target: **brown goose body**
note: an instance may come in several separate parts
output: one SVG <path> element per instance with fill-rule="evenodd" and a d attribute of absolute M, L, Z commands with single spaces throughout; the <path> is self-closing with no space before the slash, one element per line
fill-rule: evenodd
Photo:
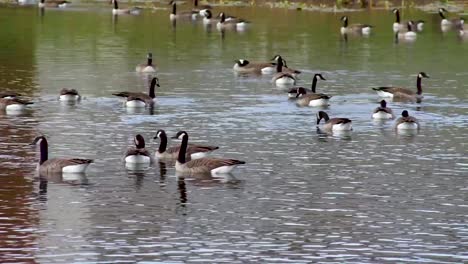
<path fill-rule="evenodd" d="M 126 152 L 124 156 L 125 161 L 126 163 L 135 164 L 148 164 L 152 163 L 152 158 L 150 153 L 145 147 L 145 141 L 143 137 L 139 134 L 137 134 L 134 138 L 134 142 L 135 146 L 133 147 L 129 147 Z"/>
<path fill-rule="evenodd" d="M 420 127 L 419 121 L 414 117 L 409 115 L 408 111 L 406 110 L 405 109 L 402 113 L 402 116 L 398 118 L 395 122 L 394 127 L 399 130 L 418 130 Z"/>
<path fill-rule="evenodd" d="M 395 117 L 391 108 L 387 107 L 385 99 L 380 102 L 380 106 L 374 109 L 373 113 L 372 118 L 377 119 L 392 119 Z"/>
<path fill-rule="evenodd" d="M 319 111 L 317 114 L 317 127 L 320 123 L 321 119 L 325 119 L 325 123 L 322 127 L 322 129 L 330 131 L 348 131 L 352 130 L 352 122 L 350 119 L 346 118 L 329 118 L 328 114 L 323 111 Z"/>
<path fill-rule="evenodd" d="M 10 98 L 6 97 L 8 98 L 0 98 L 0 110 L 22 110 L 28 105 L 33 104 L 33 102 L 28 101 L 21 99 L 17 97 Z"/>
<path fill-rule="evenodd" d="M 248 60 L 240 59 L 241 60 L 237 60 L 233 68 L 234 71 L 238 73 L 252 73 L 261 74 L 263 69 L 271 68 L 269 69 L 275 69 L 275 64 L 271 62 L 249 62 Z"/>
<path fill-rule="evenodd" d="M 295 84 L 296 80 L 296 78 L 292 73 L 284 72 L 283 70 L 285 63 L 285 62 L 280 56 L 277 60 L 276 68 L 276 72 L 273 76 L 272 78 L 272 82 L 278 85 L 284 85 Z"/>
<path fill-rule="evenodd" d="M 369 35 L 371 31 L 372 26 L 368 24 L 349 24 L 348 21 L 348 17 L 346 16 L 344 16 L 340 19 L 343 21 L 343 25 L 340 30 L 341 34 L 350 34 L 365 35 Z"/>
<path fill-rule="evenodd" d="M 417 76 L 417 81 L 416 88 L 417 86 L 417 91 L 411 90 L 407 88 L 399 87 L 383 87 L 371 88 L 375 91 L 376 91 L 379 96 L 384 97 L 410 99 L 419 99 L 423 98 L 422 91 L 422 78 L 429 78 L 429 77 L 426 73 L 422 72 L 420 72 Z"/>
<path fill-rule="evenodd" d="M 181 146 L 181 145 L 176 146 L 167 148 L 167 136 L 164 130 L 158 130 L 154 139 L 160 138 L 160 144 L 158 149 L 155 154 L 155 158 L 162 159 L 173 160 L 177 159 Z M 186 151 L 186 160 L 190 160 L 202 157 L 211 152 L 215 150 L 219 149 L 219 147 L 215 146 L 188 144 Z"/>

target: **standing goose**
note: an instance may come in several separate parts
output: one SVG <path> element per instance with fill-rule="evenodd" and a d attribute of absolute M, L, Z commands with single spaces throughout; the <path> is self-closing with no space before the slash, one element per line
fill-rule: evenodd
<path fill-rule="evenodd" d="M 405 110 L 402 112 L 402 116 L 395 121 L 395 125 L 394 125 L 397 130 L 418 130 L 420 127 L 418 120 L 415 117 L 409 116 L 409 114 L 407 110 Z"/>
<path fill-rule="evenodd" d="M 232 29 L 243 30 L 251 23 L 247 21 L 242 19 L 234 18 L 228 19 L 226 18 L 226 14 L 223 12 L 222 11 L 219 15 L 220 20 L 219 21 L 216 25 L 218 30 L 228 29 Z"/>
<path fill-rule="evenodd" d="M 145 149 L 145 141 L 143 137 L 139 134 L 137 134 L 134 138 L 135 147 L 131 147 L 127 149 L 127 151 L 125 155 L 125 161 L 126 163 L 139 164 L 150 164 L 151 162 L 151 155 L 148 150 Z"/>
<path fill-rule="evenodd" d="M 317 114 L 317 127 L 319 126 L 321 119 L 325 119 L 325 123 L 322 128 L 325 130 L 334 131 L 348 131 L 352 130 L 352 122 L 350 119 L 346 118 L 334 118 L 330 119 L 327 113 L 323 111 L 319 111 Z"/>
<path fill-rule="evenodd" d="M 392 119 L 395 117 L 391 108 L 387 107 L 386 102 L 385 100 L 381 100 L 380 105 L 380 106 L 376 108 L 373 112 L 372 118 L 375 119 Z"/>
<path fill-rule="evenodd" d="M 156 86 L 160 87 L 159 83 L 159 79 L 156 77 L 154 77 L 151 82 L 150 86 L 149 87 L 149 94 L 147 94 L 139 92 L 125 92 L 113 93 L 113 95 L 121 97 L 125 97 L 127 98 L 126 105 L 128 107 L 140 107 L 153 106 L 155 101 L 155 86 Z"/>
<path fill-rule="evenodd" d="M 168 4 L 172 4 L 172 10 L 170 16 L 170 20 L 173 21 L 181 19 L 189 19 L 196 20 L 199 13 L 198 11 L 185 11 L 177 13 L 177 9 L 176 2 L 177 1 L 173 0 Z"/>
<path fill-rule="evenodd" d="M 449 12 L 444 8 L 439 8 L 438 12 L 441 18 L 442 18 L 441 23 L 442 30 L 445 31 L 444 29 L 448 29 L 451 27 L 458 27 L 463 26 L 464 22 L 464 19 L 462 18 L 457 18 L 447 19 L 444 13 L 447 12 Z"/>
<path fill-rule="evenodd" d="M 134 15 L 138 15 L 141 13 L 142 9 L 143 8 L 135 7 L 128 9 L 119 9 L 118 3 L 117 0 L 111 0 L 111 3 L 113 3 L 113 7 L 112 14 L 115 15 L 124 15 L 129 14 Z"/>
<path fill-rule="evenodd" d="M 0 98 L 0 110 L 11 111 L 21 111 L 25 109 L 27 105 L 33 104 L 33 102 L 28 102 L 30 101 L 23 100 L 17 97 L 7 97 L 5 98 Z"/>
<path fill-rule="evenodd" d="M 407 30 L 407 23 L 410 21 L 401 21 L 400 16 L 400 11 L 398 8 L 394 8 L 392 11 L 395 15 L 395 21 L 393 24 L 393 31 L 396 32 L 403 32 Z M 425 21 L 421 20 L 417 20 L 415 24 L 414 22 L 412 25 L 412 31 L 422 31 L 424 26 Z"/>
<path fill-rule="evenodd" d="M 40 174 L 59 173 L 84 173 L 87 168 L 94 160 L 89 159 L 85 159 L 73 158 L 69 159 L 65 158 L 58 158 L 48 159 L 48 142 L 44 136 L 38 136 L 33 141 L 32 145 L 39 143 L 40 149 L 40 159 L 38 167 Z"/>
<path fill-rule="evenodd" d="M 146 63 L 138 64 L 135 69 L 137 71 L 135 72 L 146 73 L 152 73 L 156 72 L 156 68 L 154 64 L 153 63 L 152 53 L 148 53 Z"/>
<path fill-rule="evenodd" d="M 211 158 L 202 158 L 193 160 L 186 162 L 186 153 L 188 146 L 188 141 L 189 137 L 186 131 L 179 131 L 175 137 L 182 140 L 181 146 L 175 166 L 176 171 L 183 173 L 192 174 L 204 174 L 209 173 L 214 174 L 223 174 L 230 173 L 236 166 L 242 164 L 246 163 L 243 161 L 231 159 Z"/>
<path fill-rule="evenodd" d="M 316 93 L 316 87 L 318 79 L 319 78 L 322 80 L 327 80 L 320 74 L 314 74 L 314 76 L 312 82 L 311 89 L 312 93 Z M 291 98 L 296 98 L 298 93 L 298 89 L 302 87 L 294 87 L 290 89 L 289 89 L 288 93 L 288 97 Z M 304 90 L 306 90 L 305 87 Z"/>
<path fill-rule="evenodd" d="M 273 82 L 277 85 L 281 86 L 288 85 L 294 85 L 296 81 L 295 76 L 294 78 L 293 74 L 284 72 L 283 71 L 284 60 L 280 57 L 277 62 L 276 67 L 276 74 L 273 76 L 272 81 Z"/>
<path fill-rule="evenodd" d="M 81 97 L 76 89 L 71 89 L 63 88 L 60 92 L 59 101 L 70 102 L 75 102 L 81 100 Z"/>
<path fill-rule="evenodd" d="M 384 97 L 394 98 L 395 97 L 413 99 L 419 99 L 423 98 L 422 93 L 422 88 L 421 81 L 422 83 L 422 78 L 429 78 L 429 76 L 425 74 L 427 73 L 421 72 L 417 75 L 417 91 L 415 92 L 409 89 L 401 87 L 383 87 L 371 88 L 375 91 L 376 91 L 379 96 Z"/>
<path fill-rule="evenodd" d="M 181 145 L 178 146 L 167 148 L 167 136 L 164 130 L 158 130 L 154 139 L 160 138 L 160 144 L 158 149 L 155 154 L 155 157 L 159 159 L 168 159 L 173 160 L 177 158 Z M 201 145 L 189 144 L 186 151 L 186 159 L 188 160 L 200 158 L 205 157 L 209 153 L 220 148 L 216 146 L 209 146 Z"/>
<path fill-rule="evenodd" d="M 343 23 L 343 25 L 340 30 L 341 34 L 353 34 L 368 35 L 372 32 L 371 31 L 372 26 L 367 24 L 353 24 L 349 25 L 348 22 L 348 18 L 347 16 L 343 16 L 341 19 Z"/>
<path fill-rule="evenodd" d="M 40 0 L 39 4 L 38 2 L 38 7 L 41 8 L 49 7 L 56 8 L 63 8 L 67 7 L 70 3 L 69 1 L 55 0 L 47 0 L 47 2 L 44 0 Z"/>

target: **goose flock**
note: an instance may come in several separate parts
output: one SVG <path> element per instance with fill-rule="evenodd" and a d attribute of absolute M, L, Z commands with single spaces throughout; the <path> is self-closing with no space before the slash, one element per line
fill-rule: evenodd
<path fill-rule="evenodd" d="M 244 161 L 224 158 L 215 158 L 207 156 L 220 147 L 216 146 L 189 144 L 189 134 L 185 131 L 180 131 L 172 138 L 181 140 L 181 144 L 176 146 L 168 147 L 168 137 L 164 130 L 158 130 L 153 139 L 159 140 L 159 147 L 153 155 L 145 146 L 145 138 L 139 134 L 134 136 L 134 146 L 129 147 L 122 160 L 128 165 L 149 165 L 156 160 L 175 161 L 175 170 L 182 173 L 193 174 L 203 173 L 218 174 L 230 173 L 234 168 L 245 163 Z M 310 88 L 299 86 L 294 86 L 301 71 L 289 67 L 286 60 L 280 55 L 276 55 L 269 61 L 257 62 L 242 58 L 236 60 L 232 68 L 235 73 L 253 75 L 271 75 L 271 82 L 280 87 L 288 87 L 288 100 L 294 100 L 298 107 L 314 107 L 323 108 L 331 105 L 331 95 L 317 92 L 318 80 L 327 81 L 321 73 L 314 74 Z M 222 12 L 214 19 L 211 6 L 198 6 L 198 1 L 194 0 L 194 9 L 183 11 L 178 11 L 176 1 L 170 1 L 171 7 L 169 17 L 169 21 L 184 20 L 201 20 L 204 25 L 215 25 L 218 30 L 230 29 L 235 30 L 246 30 L 252 22 L 239 18 L 230 16 Z M 143 74 L 148 74 L 151 78 L 147 93 L 127 91 L 117 92 L 112 95 L 124 98 L 124 105 L 128 108 L 152 108 L 156 103 L 156 87 L 160 87 L 159 78 L 155 76 L 158 70 L 157 65 L 153 62 L 153 53 L 148 53 L 145 63 L 136 65 L 135 72 Z M 48 143 L 45 136 L 41 135 L 34 139 L 33 145 L 39 145 L 40 155 L 38 169 L 41 174 L 56 173 L 83 173 L 94 160 L 77 158 L 48 158 Z M 380 97 L 395 100 L 401 100 L 419 103 L 423 97 L 422 79 L 430 77 L 424 72 L 419 72 L 416 76 L 416 89 L 410 89 L 403 87 L 378 87 L 372 88 Z M 414 40 L 419 32 L 423 31 L 425 22 L 421 20 L 412 20 L 402 21 L 399 9 L 392 9 L 395 16 L 395 22 L 391 25 L 397 39 L 406 40 Z M 330 117 L 322 108 L 316 113 L 316 127 L 328 133 L 333 133 L 352 130 L 352 120 L 346 117 Z M 9 91 L 0 92 L 0 109 L 7 113 L 26 109 L 32 102 L 21 98 L 21 94 Z M 349 16 L 341 16 L 342 26 L 339 31 L 344 36 L 351 35 L 370 36 L 374 26 L 366 24 L 350 24 Z M 440 26 L 443 31 L 452 30 L 457 30 L 461 36 L 466 36 L 467 32 L 463 28 L 464 22 L 463 18 L 446 19 L 447 11 L 442 7 L 438 11 L 441 18 Z M 420 129 L 419 121 L 405 109 L 393 125 L 397 131 L 416 131 Z M 396 118 L 386 100 L 381 100 L 379 106 L 369 113 L 370 118 L 381 120 L 391 120 Z M 58 93 L 58 100 L 72 103 L 80 101 L 82 97 L 76 89 L 63 89 Z M 139 15 L 143 9 L 139 8 L 120 9 L 117 0 L 112 0 L 113 8 L 112 15 Z M 71 3 L 67 1 L 40 0 L 38 7 L 64 8 Z"/>

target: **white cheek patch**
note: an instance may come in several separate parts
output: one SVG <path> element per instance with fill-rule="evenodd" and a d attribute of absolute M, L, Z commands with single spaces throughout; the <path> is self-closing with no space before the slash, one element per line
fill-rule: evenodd
<path fill-rule="evenodd" d="M 156 136 L 159 138 L 160 138 L 161 132 L 158 132 Z"/>
<path fill-rule="evenodd" d="M 417 75 L 419 76 L 417 77 L 422 78 L 422 75 L 420 74 Z"/>
<path fill-rule="evenodd" d="M 241 65 L 243 65 L 245 61 L 244 59 L 240 59 L 239 61 Z"/>

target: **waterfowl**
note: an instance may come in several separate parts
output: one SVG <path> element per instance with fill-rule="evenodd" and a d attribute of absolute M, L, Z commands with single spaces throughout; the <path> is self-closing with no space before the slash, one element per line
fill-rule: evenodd
<path fill-rule="evenodd" d="M 291 74 L 295 77 L 297 77 L 297 75 L 301 73 L 301 71 L 294 69 L 288 67 L 287 62 L 286 60 L 279 55 L 275 55 L 272 60 L 276 62 L 275 65 L 275 67 L 267 68 L 262 69 L 262 73 L 265 74 L 272 74 L 276 73 L 276 65 L 280 59 L 281 59 L 283 63 L 282 72 Z"/>
<path fill-rule="evenodd" d="M 343 16 L 341 19 L 343 23 L 343 25 L 340 30 L 341 34 L 355 34 L 368 35 L 372 32 L 371 31 L 372 26 L 367 24 L 353 24 L 349 25 L 348 22 L 348 18 L 347 16 Z"/>
<path fill-rule="evenodd" d="M 392 11 L 395 15 L 395 21 L 393 24 L 393 31 L 396 32 L 403 32 L 407 30 L 407 25 L 408 21 L 401 21 L 400 16 L 400 11 L 398 8 L 394 8 Z M 422 31 L 424 26 L 425 21 L 421 20 L 418 20 L 410 26 L 412 26 L 412 31 Z"/>
<path fill-rule="evenodd" d="M 17 97 L 8 97 L 4 98 L 0 98 L 0 110 L 11 111 L 21 111 L 25 109 L 27 105 L 33 104 L 33 102 L 28 101 L 21 99 Z"/>
<path fill-rule="evenodd" d="M 242 30 L 246 28 L 246 27 L 251 23 L 245 20 L 232 17 L 229 19 L 227 19 L 225 13 L 223 12 L 222 11 L 219 15 L 220 20 L 219 21 L 216 25 L 218 30 L 227 29 L 233 29 Z"/>
<path fill-rule="evenodd" d="M 403 32 L 398 31 L 396 32 L 396 36 L 397 40 L 409 41 L 413 41 L 416 40 L 417 36 L 417 34 L 413 29 L 414 22 L 412 21 L 408 21 L 407 24 L 407 28 L 406 32 L 402 31 Z"/>
<path fill-rule="evenodd" d="M 271 69 L 276 69 L 275 63 L 271 62 L 251 62 L 245 59 L 238 59 L 240 60 L 236 60 L 234 66 L 233 65 L 233 70 L 238 73 L 258 73 L 258 74 L 266 72 L 270 72 Z"/>
<path fill-rule="evenodd" d="M 127 163 L 140 164 L 147 164 L 151 163 L 151 155 L 148 150 L 145 149 L 145 141 L 142 135 L 138 134 L 134 137 L 134 141 L 135 147 L 131 147 L 127 149 L 127 151 L 125 155 L 125 162 Z"/>
<path fill-rule="evenodd" d="M 246 163 L 243 161 L 233 159 L 211 158 L 202 158 L 189 161 L 186 161 L 186 154 L 188 146 L 188 141 L 189 137 L 186 131 L 179 131 L 175 137 L 182 140 L 181 146 L 179 152 L 176 162 L 175 167 L 176 171 L 183 173 L 192 174 L 205 174 L 210 173 L 214 175 L 219 174 L 224 174 L 229 173 L 237 166 Z"/>
<path fill-rule="evenodd" d="M 441 26 L 442 28 L 453 27 L 458 27 L 463 25 L 464 23 L 464 19 L 462 18 L 457 18 L 447 19 L 444 13 L 447 12 L 449 12 L 444 8 L 439 8 L 438 12 L 441 18 L 442 18 L 441 22 Z"/>
<path fill-rule="evenodd" d="M 172 10 L 170 16 L 170 20 L 173 21 L 180 19 L 189 19 L 196 20 L 199 13 L 198 11 L 185 11 L 177 13 L 177 9 L 176 2 L 177 1 L 173 0 L 169 3 L 172 4 Z"/>
<path fill-rule="evenodd" d="M 146 73 L 152 73 L 156 72 L 156 68 L 155 65 L 153 65 L 152 53 L 148 53 L 147 57 L 147 61 L 146 63 L 138 64 L 135 69 L 137 71 L 135 72 Z"/>
<path fill-rule="evenodd" d="M 21 94 L 14 92 L 7 91 L 5 92 L 0 92 L 0 98 L 9 99 L 10 99 L 20 96 Z"/>
<path fill-rule="evenodd" d="M 311 89 L 312 93 L 317 93 L 315 92 L 318 79 L 319 78 L 322 80 L 327 80 L 320 74 L 314 74 L 314 76 L 312 82 Z M 302 87 L 294 87 L 290 89 L 289 89 L 288 93 L 288 97 L 291 98 L 296 98 L 298 93 L 298 89 Z M 306 90 L 305 87 L 304 90 Z"/>
<path fill-rule="evenodd" d="M 284 72 L 283 71 L 284 60 L 280 57 L 277 62 L 276 67 L 276 69 L 277 73 L 273 76 L 272 81 L 273 82 L 277 85 L 281 85 L 279 86 L 286 85 L 291 85 L 295 84 L 296 80 L 293 74 Z"/>
<path fill-rule="evenodd" d="M 81 100 L 81 97 L 76 89 L 71 89 L 63 88 L 60 92 L 59 100 L 62 101 L 72 102 Z"/>
<path fill-rule="evenodd" d="M 212 12 L 209 10 L 201 10 L 203 16 L 204 16 L 202 21 L 204 25 L 209 25 L 217 23 L 217 21 L 214 17 L 213 19 Z"/>
<path fill-rule="evenodd" d="M 68 158 L 58 158 L 48 159 L 48 143 L 45 136 L 38 136 L 33 141 L 32 145 L 39 143 L 40 153 L 40 158 L 38 168 L 40 174 L 57 173 L 84 173 L 89 165 L 89 164 L 93 163 L 93 159 Z"/>
<path fill-rule="evenodd" d="M 319 125 L 321 120 L 324 119 L 325 123 L 322 127 L 322 129 L 332 131 L 348 131 L 352 130 L 352 122 L 350 119 L 346 118 L 334 118 L 330 119 L 327 113 L 323 111 L 319 111 L 317 114 L 317 128 Z"/>
<path fill-rule="evenodd" d="M 44 0 L 40 0 L 39 4 L 38 2 L 38 7 L 41 8 L 48 7 L 59 8 L 63 8 L 68 7 L 66 6 L 72 2 L 61 0 L 47 0 L 47 2 Z"/>
<path fill-rule="evenodd" d="M 119 9 L 118 3 L 117 0 L 111 0 L 111 4 L 112 2 L 114 6 L 113 7 L 112 14 L 115 15 L 126 15 L 124 14 L 138 15 L 141 13 L 142 9 L 143 8 L 135 7 L 128 9 Z"/>
<path fill-rule="evenodd" d="M 376 108 L 373 112 L 372 117 L 374 119 L 393 119 L 394 117 L 394 115 L 392 109 L 388 107 L 385 100 L 381 100 L 380 105 L 380 106 Z"/>
<path fill-rule="evenodd" d="M 159 79 L 156 77 L 154 77 L 151 82 L 150 86 L 149 87 L 149 94 L 147 94 L 139 92 L 123 92 L 113 93 L 113 95 L 121 97 L 125 97 L 127 98 L 126 105 L 128 107 L 140 107 L 153 106 L 155 101 L 155 86 L 156 86 L 160 87 L 159 83 Z"/>
<path fill-rule="evenodd" d="M 420 127 L 418 120 L 415 117 L 409 116 L 409 114 L 407 110 L 405 110 L 402 112 L 402 116 L 395 121 L 394 127 L 399 130 L 418 130 Z"/>
<path fill-rule="evenodd" d="M 167 147 L 167 136 L 164 130 L 158 130 L 154 139 L 160 139 L 160 144 L 158 149 L 155 154 L 155 157 L 159 159 L 169 159 L 173 160 L 177 158 L 180 149 L 180 145 L 168 148 Z M 193 144 L 188 144 L 186 152 L 186 159 L 188 160 L 200 158 L 205 157 L 209 153 L 220 148 L 216 146 L 197 145 Z"/>
<path fill-rule="evenodd" d="M 379 96 L 384 97 L 388 97 L 392 98 L 396 97 L 412 99 L 419 99 L 423 98 L 422 93 L 422 88 L 421 81 L 422 83 L 422 78 L 429 78 L 429 77 L 426 73 L 422 72 L 420 72 L 417 76 L 417 91 L 415 92 L 409 89 L 401 87 L 383 87 L 371 88 L 375 91 L 376 91 Z"/>

